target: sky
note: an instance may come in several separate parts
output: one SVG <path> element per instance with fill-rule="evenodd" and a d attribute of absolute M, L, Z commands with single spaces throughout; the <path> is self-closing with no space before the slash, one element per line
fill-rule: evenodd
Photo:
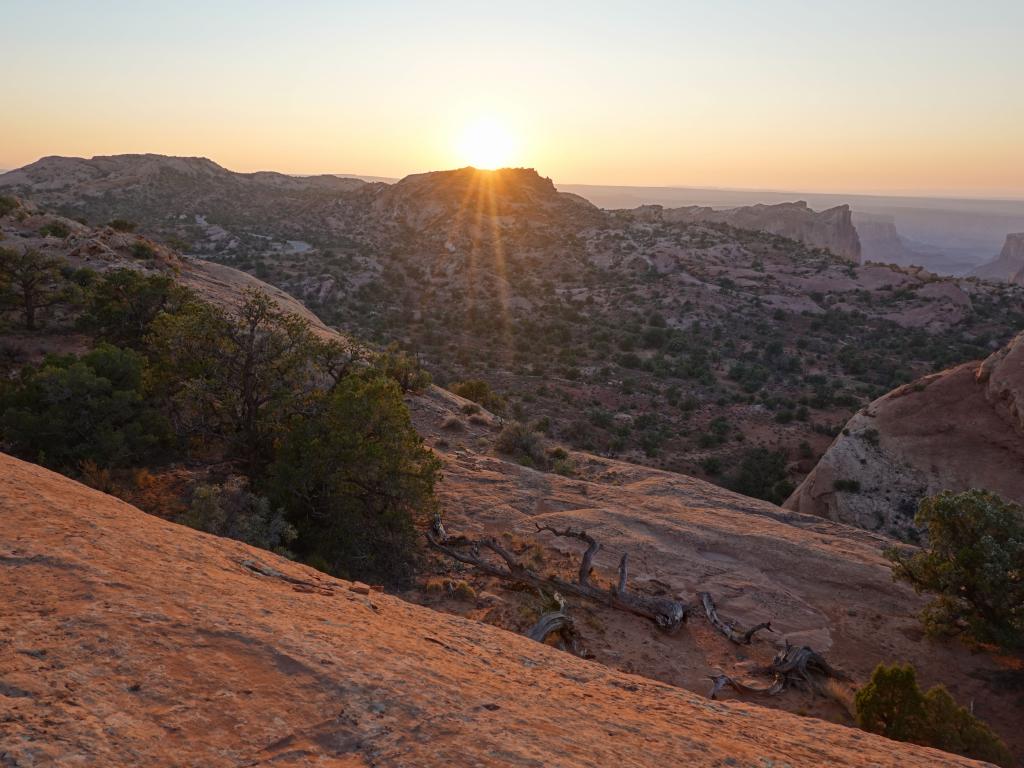
<path fill-rule="evenodd" d="M 0 0 L 0 168 L 15 168 L 49 154 L 88 156 L 132 152 L 206 156 L 233 170 L 389 176 L 494 162 L 531 167 L 561 183 L 720 187 L 906 194 L 1024 197 L 1024 2 L 1020 0 L 748 0 L 619 2 L 346 2 L 342 0 L 234 1 Z"/>

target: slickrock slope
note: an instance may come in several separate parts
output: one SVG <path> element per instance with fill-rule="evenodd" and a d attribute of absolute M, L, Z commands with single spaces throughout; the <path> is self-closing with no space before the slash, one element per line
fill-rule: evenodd
<path fill-rule="evenodd" d="M 251 548 L 167 523 L 43 469 L 0 456 L 0 627 L 0 757 L 5 765 L 201 765 L 205 766 L 310 765 L 337 766 L 402 765 L 840 765 L 945 766 L 977 764 L 934 751 L 892 742 L 854 730 L 746 705 L 715 703 L 679 689 L 613 671 L 491 627 L 423 609 L 379 593 L 353 591 L 349 584 Z"/>
<path fill-rule="evenodd" d="M 978 277 L 1007 281 L 1024 285 L 1024 233 L 1008 234 L 1000 254 L 991 261 L 975 269 L 972 274 Z"/>
<path fill-rule="evenodd" d="M 662 215 L 664 220 L 672 222 L 717 222 L 744 229 L 768 232 L 832 251 L 836 255 L 855 263 L 860 263 L 861 247 L 859 236 L 853 224 L 851 211 L 848 205 L 842 205 L 819 212 L 814 211 L 803 201 L 770 205 L 761 204 L 724 210 L 695 206 L 663 210 Z"/>
<path fill-rule="evenodd" d="M 787 501 L 785 507 L 908 538 L 915 537 L 913 518 L 919 498 L 944 490 L 989 489 L 1012 501 L 1024 501 L 1024 333 L 984 361 L 965 364 L 901 387 L 875 401 L 852 418 L 810 474 Z M 836 491 L 836 481 L 857 481 L 859 490 Z"/>
<path fill-rule="evenodd" d="M 474 536 L 506 536 L 533 566 L 572 578 L 582 549 L 577 543 L 537 533 L 536 525 L 584 528 L 603 545 L 593 561 L 599 584 L 614 581 L 619 555 L 628 551 L 632 588 L 647 594 L 673 594 L 693 604 L 698 591 L 711 591 L 723 616 L 745 628 L 769 619 L 776 633 L 763 635 L 751 646 L 732 646 L 696 613 L 677 636 L 666 637 L 640 618 L 570 599 L 570 608 L 587 648 L 604 664 L 700 692 L 708 691 L 708 676 L 720 671 L 758 686 L 768 679 L 757 672 L 783 643 L 810 644 L 862 684 L 879 662 L 913 662 L 925 687 L 943 682 L 959 701 L 975 703 L 975 712 L 992 725 L 1019 755 L 1023 746 L 1016 724 L 1024 714 L 1019 694 L 998 683 L 1013 676 L 1003 661 L 954 641 L 931 641 L 924 637 L 918 615 L 929 599 L 892 580 L 890 567 L 880 551 L 894 541 L 866 531 L 735 494 L 694 478 L 574 452 L 575 473 L 571 478 L 522 467 L 485 451 L 493 433 L 485 426 L 471 424 L 458 434 L 441 427 L 459 410 L 459 398 L 437 389 L 410 401 L 414 422 L 445 462 L 441 496 L 448 532 Z M 449 575 L 472 582 L 479 598 L 468 603 L 439 597 L 428 604 L 522 632 L 536 620 L 538 605 L 533 596 L 468 570 Z M 792 690 L 758 703 L 847 723 L 849 715 L 829 697 Z"/>

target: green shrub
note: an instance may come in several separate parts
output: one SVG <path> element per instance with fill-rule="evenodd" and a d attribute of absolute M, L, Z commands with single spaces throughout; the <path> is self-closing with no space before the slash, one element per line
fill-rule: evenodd
<path fill-rule="evenodd" d="M 713 475 L 719 475 L 722 469 L 722 463 L 719 457 L 712 456 L 710 457 L 706 457 L 700 461 L 701 468 L 706 474 Z"/>
<path fill-rule="evenodd" d="M 543 436 L 524 423 L 517 421 L 512 421 L 505 425 L 496 440 L 495 445 L 498 451 L 512 457 L 521 464 L 540 469 L 546 468 L 548 463 L 545 442 Z"/>
<path fill-rule="evenodd" d="M 117 218 L 108 222 L 107 226 L 116 231 L 120 232 L 129 233 L 134 232 L 136 228 L 136 224 L 125 219 Z"/>
<path fill-rule="evenodd" d="M 61 239 L 66 238 L 70 233 L 69 227 L 61 221 L 51 221 L 38 229 L 40 235 L 47 237 L 53 237 Z"/>
<path fill-rule="evenodd" d="M 386 351 L 377 356 L 374 362 L 375 367 L 398 383 L 403 392 L 421 392 L 431 384 L 431 376 L 421 365 L 417 358 L 403 351 L 395 344 L 390 344 Z"/>
<path fill-rule="evenodd" d="M 15 198 L 11 196 L 6 196 L 0 195 L 0 217 L 5 216 L 20 207 L 19 201 Z"/>
<path fill-rule="evenodd" d="M 493 390 L 487 382 L 477 379 L 472 379 L 452 384 L 449 389 L 455 394 L 472 401 L 495 413 L 500 413 L 504 412 L 506 405 L 505 399 Z"/>
<path fill-rule="evenodd" d="M 1006 746 L 985 723 L 957 704 L 943 686 L 936 686 L 923 694 L 917 683 L 915 669 L 910 665 L 888 667 L 880 664 L 875 670 L 869 683 L 858 691 L 855 698 L 856 717 L 861 728 L 893 739 L 931 747 L 1008 767 L 1015 763 Z"/>
<path fill-rule="evenodd" d="M 157 253 L 154 247 L 150 244 L 142 240 L 138 240 L 131 245 L 130 249 L 131 255 L 136 259 L 143 261 L 148 261 L 154 259 Z"/>
<path fill-rule="evenodd" d="M 249 290 L 236 314 L 200 301 L 189 302 L 176 313 L 161 313 L 153 320 L 146 343 L 154 368 L 153 385 L 175 415 L 175 422 L 184 437 L 201 435 L 205 447 L 222 446 L 228 457 L 243 461 L 249 477 L 255 480 L 272 457 L 274 441 L 284 422 L 293 414 L 308 411 L 308 400 L 336 377 L 346 375 L 348 367 L 338 362 L 339 358 L 349 359 L 338 346 L 320 341 L 310 330 L 309 323 L 299 316 L 282 312 L 272 299 L 258 290 Z"/>
<path fill-rule="evenodd" d="M 921 500 L 915 520 L 916 524 L 928 533 L 926 549 L 911 553 L 890 549 L 885 553 L 893 563 L 894 578 L 908 582 L 919 592 L 934 592 L 938 598 L 925 610 L 924 619 L 928 631 L 937 632 L 963 627 L 979 641 L 995 643 L 1008 648 L 1024 648 L 1024 509 L 987 491 L 971 490 L 957 494 L 946 492 Z"/>
<path fill-rule="evenodd" d="M 860 482 L 854 479 L 836 479 L 833 484 L 834 490 L 841 492 L 859 493 L 861 489 Z"/>
<path fill-rule="evenodd" d="M 201 485 L 195 489 L 190 507 L 178 521 L 193 528 L 233 539 L 286 556 L 292 556 L 287 547 L 297 537 L 297 531 L 288 521 L 283 510 L 272 508 L 269 500 L 241 489 L 230 489 L 214 485 Z"/>

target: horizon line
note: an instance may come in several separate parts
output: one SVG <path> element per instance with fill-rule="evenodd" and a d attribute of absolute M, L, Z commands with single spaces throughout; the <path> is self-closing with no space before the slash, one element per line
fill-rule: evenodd
<path fill-rule="evenodd" d="M 839 191 L 832 189 L 805 189 L 801 190 L 770 187 L 743 187 L 688 185 L 684 183 L 662 184 L 634 183 L 630 184 L 557 181 L 551 177 L 544 178 L 551 178 L 555 186 L 601 188 L 628 190 L 632 189 L 649 190 L 759 193 L 790 196 L 809 195 L 942 200 L 957 201 L 1024 203 L 1024 191 L 1007 193 L 991 191 L 915 190 L 861 190 Z M 48 157 L 57 157 L 69 159 L 92 160 L 99 158 L 135 155 L 140 156 L 150 155 L 159 157 L 208 160 L 230 172 L 243 174 L 260 173 L 276 173 L 297 178 L 309 178 L 319 176 L 332 176 L 340 178 L 373 179 L 378 183 L 396 183 L 409 176 L 458 170 L 469 167 L 436 169 L 425 171 L 414 171 L 401 176 L 344 172 L 327 172 L 301 173 L 264 168 L 250 171 L 235 171 L 204 155 L 174 155 L 157 152 L 127 152 L 115 154 L 103 154 L 86 157 L 78 155 L 43 155 L 25 165 L 10 167 L 0 167 L 0 174 L 17 171 Z M 480 170 L 491 171 L 510 170 L 518 168 L 530 169 L 543 176 L 535 166 L 523 165 Z"/>

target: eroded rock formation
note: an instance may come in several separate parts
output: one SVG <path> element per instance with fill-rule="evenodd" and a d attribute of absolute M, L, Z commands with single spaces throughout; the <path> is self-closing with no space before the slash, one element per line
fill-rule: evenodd
<path fill-rule="evenodd" d="M 914 540 L 920 534 L 912 522 L 920 498 L 945 490 L 988 489 L 1011 501 L 1024 501 L 1024 333 L 982 362 L 969 363 L 924 378 L 890 392 L 856 414 L 785 504 L 787 508 Z"/>

